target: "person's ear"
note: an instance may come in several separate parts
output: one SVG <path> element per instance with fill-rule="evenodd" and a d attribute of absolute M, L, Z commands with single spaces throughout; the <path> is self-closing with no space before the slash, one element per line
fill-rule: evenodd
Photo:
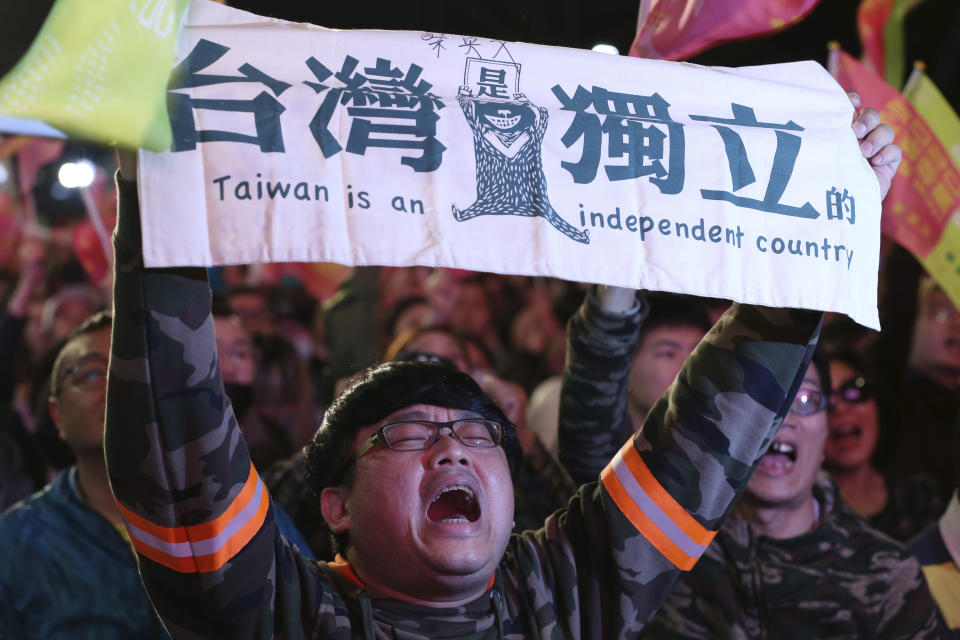
<path fill-rule="evenodd" d="M 350 517 L 347 505 L 349 490 L 341 486 L 323 488 L 320 497 L 322 515 L 331 531 L 335 534 L 343 534 L 348 532 L 350 528 Z"/>
<path fill-rule="evenodd" d="M 62 426 L 63 422 L 63 416 L 59 406 L 59 400 L 53 396 L 48 397 L 48 410 L 53 421 L 57 429 L 59 436 L 62 440 L 65 440 Z"/>

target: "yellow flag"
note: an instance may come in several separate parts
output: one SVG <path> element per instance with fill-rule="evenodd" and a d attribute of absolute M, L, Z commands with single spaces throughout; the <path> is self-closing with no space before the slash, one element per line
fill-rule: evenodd
<path fill-rule="evenodd" d="M 190 0 L 57 0 L 33 43 L 14 68 L 0 80 L 0 115 L 41 120 L 74 136 L 135 148 L 140 147 L 158 151 L 170 148 L 171 134 L 166 107 L 166 84 L 174 61 L 176 40 Z"/>
<path fill-rule="evenodd" d="M 903 91 L 903 95 L 923 118 L 944 149 L 948 152 L 942 162 L 951 162 L 960 170 L 960 119 L 938 89 L 923 71 L 923 66 L 918 64 Z M 926 269 L 941 286 L 954 303 L 960 308 L 960 206 L 953 213 L 935 247 L 921 262 Z M 947 178 L 935 181 L 930 186 L 930 195 L 938 201 L 948 202 L 960 200 L 960 185 L 949 176 L 957 174 L 949 172 L 941 172 Z"/>

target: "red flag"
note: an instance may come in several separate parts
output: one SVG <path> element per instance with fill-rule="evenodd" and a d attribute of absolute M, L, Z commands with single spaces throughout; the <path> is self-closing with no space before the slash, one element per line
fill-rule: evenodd
<path fill-rule="evenodd" d="M 856 18 L 858 31 L 863 51 L 863 63 L 871 71 L 878 74 L 882 74 L 884 69 L 884 30 L 893 8 L 893 0 L 863 0 L 858 8 Z"/>
<path fill-rule="evenodd" d="M 112 268 L 112 256 L 107 253 L 110 249 L 108 239 L 116 223 L 116 194 L 107 178 L 107 173 L 97 170 L 93 183 L 82 190 L 81 194 L 87 209 L 87 217 L 73 228 L 71 239 L 72 246 L 77 259 L 92 283 L 98 284 L 105 278 Z"/>
<path fill-rule="evenodd" d="M 0 141 L 0 160 L 17 153 L 19 176 L 19 186 L 21 193 L 28 193 L 32 188 L 36 179 L 36 174 L 39 168 L 60 156 L 64 146 L 64 141 L 45 138 L 35 138 L 23 136 L 11 136 Z"/>
<path fill-rule="evenodd" d="M 631 46 L 629 55 L 636 57 L 675 60 L 689 58 L 712 45 L 731 40 L 752 37 L 780 30 L 802 19 L 812 10 L 819 0 L 641 0 L 636 37 Z"/>
<path fill-rule="evenodd" d="M 0 269 L 13 270 L 17 267 L 17 254 L 22 233 L 20 223 L 16 214 L 13 199 L 5 191 L 0 191 Z"/>
<path fill-rule="evenodd" d="M 857 27 L 863 50 L 863 62 L 868 69 L 885 77 L 887 81 L 899 86 L 903 79 L 905 60 L 903 22 L 907 13 L 924 0 L 862 0 L 857 11 Z"/>
<path fill-rule="evenodd" d="M 880 112 L 884 122 L 894 128 L 896 141 L 903 150 L 903 160 L 884 202 L 881 230 L 920 258 L 926 258 L 937 243 L 951 215 L 960 205 L 960 174 L 946 150 L 925 120 L 901 94 L 847 53 L 832 47 L 830 54 L 830 72 L 845 89 L 855 91 L 860 94 L 864 106 L 871 106 Z"/>
<path fill-rule="evenodd" d="M 88 277 L 91 283 L 98 284 L 106 277 L 110 270 L 111 266 L 105 253 L 97 232 L 90 219 L 86 218 L 73 227 L 71 239 L 73 251 L 79 263 Z M 111 229 L 114 225 L 116 220 L 108 220 L 105 224 Z"/>

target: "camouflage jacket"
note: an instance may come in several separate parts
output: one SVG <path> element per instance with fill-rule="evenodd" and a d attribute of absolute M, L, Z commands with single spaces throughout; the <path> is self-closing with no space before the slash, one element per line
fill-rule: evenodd
<path fill-rule="evenodd" d="M 917 564 L 902 546 L 869 526 L 840 501 L 836 487 L 823 475 L 814 490 L 822 511 L 816 530 L 786 541 L 754 536 L 746 522 L 734 514 L 723 523 L 716 537 L 692 572 L 682 576 L 658 613 L 644 630 L 643 638 L 789 638 L 818 639 L 841 638 L 937 638 L 935 613 Z M 602 472 L 605 459 L 618 449 L 614 441 L 633 428 L 626 407 L 626 385 L 641 318 L 603 313 L 592 294 L 571 321 L 568 357 L 561 398 L 558 454 L 579 481 Z M 674 390 L 669 392 L 667 407 L 662 399 L 636 439 L 640 441 L 663 414 L 682 413 L 680 406 L 672 406 Z M 752 389 L 750 377 L 737 380 L 744 389 Z M 703 393 L 713 393 L 718 406 L 723 406 L 716 391 L 705 387 Z M 778 312 L 756 309 L 770 319 Z M 718 488 L 737 492 L 743 485 Z M 754 369 L 755 380 L 762 380 L 761 372 Z M 692 424 L 700 416 L 683 417 Z"/>
<path fill-rule="evenodd" d="M 785 540 L 753 535 L 747 522 L 733 514 L 723 525 L 720 532 L 695 569 L 678 583 L 644 633 L 644 638 L 758 638 L 785 639 L 940 638 L 934 607 L 917 561 L 897 542 L 873 528 L 841 501 L 837 487 L 824 475 L 819 476 L 814 492 L 821 509 L 820 521 L 814 531 Z"/>
<path fill-rule="evenodd" d="M 107 399 L 106 450 L 111 483 L 137 552 L 142 579 L 156 608 L 174 637 L 393 638 L 634 638 L 654 613 L 682 571 L 690 568 L 705 548 L 780 422 L 809 359 L 819 315 L 736 308 L 709 334 L 649 421 L 646 433 L 626 442 L 599 481 L 585 485 L 541 529 L 512 537 L 487 592 L 461 608 L 427 608 L 372 597 L 351 578 L 349 566 L 305 561 L 277 531 L 270 498 L 252 465 L 221 382 L 210 313 L 210 293 L 204 269 L 143 269 L 135 184 L 120 182 L 121 203 L 116 235 L 115 314 Z"/>

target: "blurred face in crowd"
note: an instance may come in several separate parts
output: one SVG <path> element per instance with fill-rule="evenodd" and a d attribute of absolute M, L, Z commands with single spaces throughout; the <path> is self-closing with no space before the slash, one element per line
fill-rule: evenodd
<path fill-rule="evenodd" d="M 451 312 L 457 297 L 457 288 L 453 278 L 449 271 L 445 269 L 439 268 L 433 271 L 425 282 L 426 293 L 434 313 L 433 322 L 437 324 L 445 324 L 449 321 Z"/>
<path fill-rule="evenodd" d="M 214 320 L 218 357 L 220 361 L 221 373 L 225 384 L 252 385 L 254 381 L 255 371 L 255 362 L 253 345 L 249 333 L 236 317 L 222 317 L 216 316 Z"/>
<path fill-rule="evenodd" d="M 56 380 L 56 388 L 49 402 L 49 410 L 60 435 L 77 457 L 103 456 L 106 381 L 111 332 L 108 327 L 73 338 L 63 347 L 53 372 Z"/>
<path fill-rule="evenodd" d="M 395 451 L 378 441 L 354 462 L 352 486 L 326 488 L 322 494 L 323 515 L 336 533 L 349 533 L 347 558 L 358 575 L 374 591 L 405 600 L 457 603 L 481 594 L 499 563 L 511 532 L 514 507 L 512 479 L 503 447 L 471 448 L 458 441 L 449 429 L 441 429 L 439 440 L 429 449 L 417 451 Z M 426 405 L 413 405 L 397 411 L 376 424 L 361 429 L 354 440 L 354 452 L 382 426 L 404 420 L 448 421 L 475 416 L 466 411 Z"/>
<path fill-rule="evenodd" d="M 264 295 L 254 292 L 240 292 L 229 296 L 228 304 L 231 312 L 237 315 L 246 329 L 252 333 L 270 333 L 272 329 L 272 321 L 268 302 Z"/>
<path fill-rule="evenodd" d="M 869 464 L 878 441 L 879 427 L 877 406 L 863 377 L 843 361 L 833 360 L 830 364 L 830 375 L 834 383 L 834 395 L 835 403 L 828 413 L 829 432 L 825 449 L 825 464 L 829 469 L 846 470 L 853 470 Z"/>
<path fill-rule="evenodd" d="M 388 292 L 393 300 L 401 300 L 409 297 L 422 296 L 425 291 L 425 283 L 431 272 L 430 267 L 404 267 L 384 269 L 383 291 Z"/>
<path fill-rule="evenodd" d="M 456 301 L 451 311 L 450 324 L 454 329 L 464 334 L 479 337 L 485 337 L 492 328 L 492 312 L 489 305 L 487 293 L 481 284 L 476 282 L 463 282 L 458 285 Z"/>
<path fill-rule="evenodd" d="M 410 306 L 395 320 L 393 331 L 395 337 L 400 335 L 405 331 L 412 329 L 417 329 L 429 326 L 433 323 L 433 311 L 428 302 L 422 302 Z"/>
<path fill-rule="evenodd" d="M 538 355 L 544 354 L 552 338 L 563 331 L 555 317 L 552 313 L 545 313 L 531 304 L 516 315 L 511 325 L 511 343 L 515 349 Z"/>
<path fill-rule="evenodd" d="M 944 386 L 956 386 L 960 372 L 960 314 L 945 293 L 928 278 L 921 282 L 917 317 L 914 328 L 910 365 Z"/>
<path fill-rule="evenodd" d="M 59 304 L 53 317 L 53 323 L 51 329 L 51 344 L 56 344 L 67 336 L 85 320 L 97 311 L 97 307 L 90 301 L 84 298 L 77 297 L 65 300 Z"/>
<path fill-rule="evenodd" d="M 31 302 L 28 307 L 26 321 L 24 329 L 23 339 L 29 350 L 31 362 L 36 364 L 42 359 L 50 344 L 48 338 L 46 330 L 43 323 L 43 302 Z"/>
<path fill-rule="evenodd" d="M 749 482 L 746 491 L 746 497 L 764 506 L 790 509 L 802 507 L 812 496 L 812 489 L 823 460 L 825 443 L 828 433 L 827 408 L 828 400 L 821 387 L 818 372 L 812 364 L 806 373 L 793 405 L 785 418 L 782 426 Z"/>
<path fill-rule="evenodd" d="M 681 370 L 684 362 L 704 336 L 704 331 L 698 327 L 688 326 L 662 326 L 648 331 L 644 336 L 633 361 L 628 383 L 628 393 L 631 405 L 635 410 L 645 415 L 657 400 L 662 396 Z"/>
<path fill-rule="evenodd" d="M 455 337 L 442 330 L 429 330 L 422 333 L 409 342 L 403 349 L 408 352 L 420 352 L 439 356 L 447 359 L 463 372 L 469 373 L 469 368 L 464 350 Z"/>

